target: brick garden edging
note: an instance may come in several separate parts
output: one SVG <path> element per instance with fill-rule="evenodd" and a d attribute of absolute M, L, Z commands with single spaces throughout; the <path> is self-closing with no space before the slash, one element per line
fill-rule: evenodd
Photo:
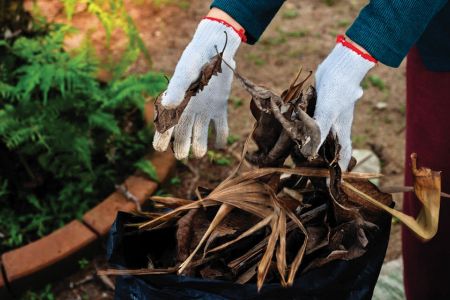
<path fill-rule="evenodd" d="M 136 208 L 136 204 L 128 199 L 117 190 L 92 209 L 85 213 L 81 221 L 75 220 L 46 236 L 38 240 L 21 247 L 2 254 L 0 260 L 1 273 L 0 278 L 0 299 L 7 299 L 27 289 L 37 287 L 49 282 L 57 280 L 79 269 L 78 262 L 81 258 L 92 255 L 95 251 L 100 249 L 101 240 L 108 232 L 115 218 L 118 211 L 131 211 Z M 158 183 L 146 178 L 131 174 L 122 185 L 142 204 L 158 189 Z M 167 179 L 171 170 L 175 165 L 175 159 L 172 153 L 167 152 L 161 153 L 155 152 L 145 158 L 152 162 L 156 169 L 157 175 L 160 183 Z M 152 119 L 152 110 L 146 112 L 146 120 Z"/>

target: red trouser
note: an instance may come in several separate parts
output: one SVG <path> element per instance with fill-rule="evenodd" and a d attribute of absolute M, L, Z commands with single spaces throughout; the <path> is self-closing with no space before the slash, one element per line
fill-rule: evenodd
<path fill-rule="evenodd" d="M 409 157 L 412 152 L 418 153 L 418 166 L 427 167 L 437 171 L 442 171 L 442 191 L 449 193 L 450 189 L 450 72 L 431 72 L 426 69 L 415 47 L 408 55 L 407 66 L 407 109 L 405 179 L 406 185 L 412 186 L 411 166 Z M 408 300 L 421 299 L 450 299 L 450 199 L 442 198 L 438 234 L 430 241 L 426 243 L 421 242 L 404 227 L 402 232 L 403 244 L 404 275 L 406 296 Z M 416 216 L 421 206 L 413 194 L 406 194 L 404 202 L 404 211 L 411 215 Z"/>

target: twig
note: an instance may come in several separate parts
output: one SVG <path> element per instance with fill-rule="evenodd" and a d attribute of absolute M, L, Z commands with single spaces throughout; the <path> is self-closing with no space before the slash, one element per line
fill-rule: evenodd
<path fill-rule="evenodd" d="M 410 186 L 388 186 L 384 187 L 379 187 L 379 190 L 384 193 L 387 193 L 392 194 L 397 193 L 414 192 L 414 187 Z M 450 198 L 450 194 L 443 192 L 440 193 L 441 197 L 448 198 Z"/>
<path fill-rule="evenodd" d="M 93 275 L 87 275 L 86 277 L 78 281 L 74 282 L 70 282 L 69 287 L 72 289 L 79 286 L 91 281 L 95 278 L 94 277 Z"/>
<path fill-rule="evenodd" d="M 193 166 L 190 162 L 183 162 L 183 163 L 189 170 L 194 176 L 191 181 L 187 190 L 186 197 L 187 199 L 191 199 L 193 192 L 194 192 L 200 177 L 198 169 Z"/>
<path fill-rule="evenodd" d="M 242 161 L 245 166 L 250 169 L 254 169 L 254 166 L 251 164 L 244 158 L 240 155 L 242 154 L 235 150 L 240 145 L 237 141 L 236 143 L 233 143 L 226 151 L 239 161 L 243 160 Z"/>
<path fill-rule="evenodd" d="M 142 211 L 141 205 L 138 198 L 134 195 L 123 185 L 118 185 L 116 184 L 115 186 L 116 190 L 122 194 L 128 201 L 134 202 L 136 206 L 136 210 L 139 212 L 143 212 Z"/>
<path fill-rule="evenodd" d="M 100 279 L 105 286 L 114 291 L 115 290 L 115 286 L 111 279 L 105 274 L 101 274 L 99 269 L 97 263 L 95 263 L 96 274 L 99 279 Z"/>
<path fill-rule="evenodd" d="M 100 280 L 101 280 L 103 284 L 104 283 L 105 286 L 114 291 L 115 290 L 115 286 L 111 279 L 106 275 L 97 275 Z"/>
<path fill-rule="evenodd" d="M 353 168 L 354 169 L 363 164 L 370 159 L 373 155 L 371 152 L 370 154 L 369 154 L 359 161 L 357 163 Z"/>

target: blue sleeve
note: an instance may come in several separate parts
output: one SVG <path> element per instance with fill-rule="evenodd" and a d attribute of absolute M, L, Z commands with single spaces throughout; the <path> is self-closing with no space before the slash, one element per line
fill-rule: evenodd
<path fill-rule="evenodd" d="M 284 0 L 214 0 L 211 5 L 211 7 L 217 7 L 231 16 L 246 30 L 247 41 L 249 44 L 253 44 L 257 41 L 269 24 L 284 2 Z"/>
<path fill-rule="evenodd" d="M 371 0 L 369 4 L 362 10 L 355 21 L 346 33 L 348 37 L 361 46 L 373 56 L 382 63 L 392 67 L 398 67 L 411 48 L 421 36 L 434 16 L 444 7 L 448 0 Z"/>

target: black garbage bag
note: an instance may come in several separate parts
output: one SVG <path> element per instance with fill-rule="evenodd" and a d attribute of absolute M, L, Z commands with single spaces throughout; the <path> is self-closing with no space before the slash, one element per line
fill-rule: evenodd
<path fill-rule="evenodd" d="M 371 246 L 363 256 L 349 261 L 337 260 L 320 267 L 299 275 L 293 286 L 289 288 L 283 288 L 279 283 L 265 284 L 259 293 L 255 284 L 247 284 L 243 285 L 219 280 L 209 280 L 184 276 L 168 275 L 118 276 L 116 282 L 115 299 L 119 300 L 176 299 L 205 299 L 209 300 L 224 299 L 356 299 L 371 299 L 374 288 L 386 253 L 389 237 L 391 218 L 386 215 L 385 222 Z M 112 267 L 120 269 L 135 269 L 145 267 L 148 262 L 147 254 L 151 251 L 158 251 L 158 245 L 153 242 L 164 243 L 172 241 L 169 237 L 174 235 L 174 229 L 169 228 L 156 231 L 138 231 L 124 225 L 143 221 L 143 219 L 127 213 L 119 212 L 115 222 L 110 231 L 107 246 L 107 258 Z M 163 253 L 167 255 L 174 255 L 174 253 Z"/>

